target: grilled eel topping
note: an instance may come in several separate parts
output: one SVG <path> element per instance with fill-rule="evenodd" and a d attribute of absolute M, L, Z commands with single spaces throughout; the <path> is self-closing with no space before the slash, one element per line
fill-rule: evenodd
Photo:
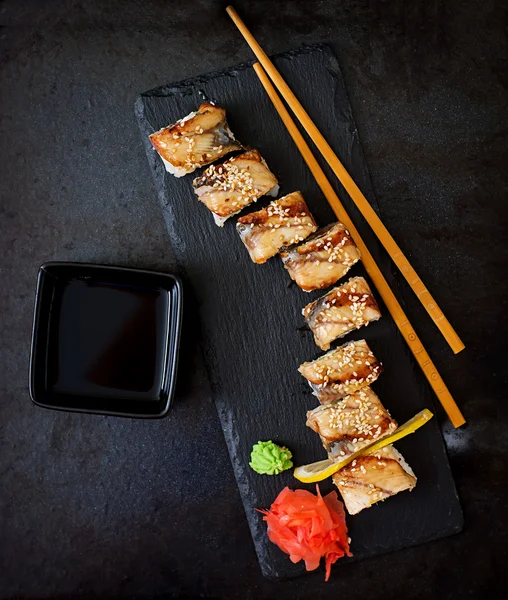
<path fill-rule="evenodd" d="M 233 151 L 242 149 L 241 145 L 235 139 L 226 122 L 226 109 L 209 104 L 201 104 L 197 112 L 191 113 L 179 121 L 154 133 L 149 136 L 150 141 L 162 159 L 167 171 L 177 177 L 193 172 L 199 167 L 207 165 Z"/>

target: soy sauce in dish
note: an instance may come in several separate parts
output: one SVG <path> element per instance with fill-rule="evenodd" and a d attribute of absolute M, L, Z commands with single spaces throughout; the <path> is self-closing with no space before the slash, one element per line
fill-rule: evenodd
<path fill-rule="evenodd" d="M 54 393 L 87 396 L 98 396 L 115 400 L 158 401 L 163 384 L 165 360 L 168 342 L 170 296 L 166 290 L 80 279 L 63 281 L 55 288 L 50 317 L 48 346 L 47 390 Z"/>

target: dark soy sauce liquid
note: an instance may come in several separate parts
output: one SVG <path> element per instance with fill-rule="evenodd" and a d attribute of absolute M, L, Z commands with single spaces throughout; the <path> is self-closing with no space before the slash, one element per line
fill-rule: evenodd
<path fill-rule="evenodd" d="M 62 394 L 98 396 L 111 399 L 159 400 L 164 376 L 168 339 L 170 299 L 168 291 L 127 285 L 93 282 L 77 279 L 61 283 L 56 289 L 51 311 L 48 355 L 49 359 L 47 387 L 49 391 Z"/>

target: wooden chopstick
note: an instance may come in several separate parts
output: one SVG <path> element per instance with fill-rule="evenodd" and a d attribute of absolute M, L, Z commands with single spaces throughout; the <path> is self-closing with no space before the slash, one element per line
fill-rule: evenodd
<path fill-rule="evenodd" d="M 354 241 L 360 250 L 363 263 L 367 272 L 372 280 L 401 333 L 454 426 L 458 427 L 464 424 L 465 420 L 461 412 L 409 321 L 401 306 L 365 244 L 326 176 L 280 98 L 265 72 L 259 63 L 255 63 L 254 68 L 257 75 L 309 168 L 337 217 L 348 229 Z"/>
<path fill-rule="evenodd" d="M 422 304 L 450 346 L 454 353 L 460 352 L 465 346 L 456 332 L 439 307 L 437 303 L 419 277 L 400 248 L 343 165 L 266 54 L 247 28 L 232 6 L 228 6 L 226 10 L 282 96 L 298 119 L 368 223 L 396 265 L 399 269 Z"/>

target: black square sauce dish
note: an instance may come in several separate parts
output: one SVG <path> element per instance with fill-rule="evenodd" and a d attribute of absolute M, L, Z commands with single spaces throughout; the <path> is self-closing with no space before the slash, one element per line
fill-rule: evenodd
<path fill-rule="evenodd" d="M 182 284 L 176 276 L 156 272 L 112 266 L 54 262 L 43 264 L 39 270 L 35 307 L 30 366 L 30 394 L 34 403 L 47 408 L 133 417 L 151 418 L 164 416 L 170 407 L 175 385 L 182 313 Z"/>

